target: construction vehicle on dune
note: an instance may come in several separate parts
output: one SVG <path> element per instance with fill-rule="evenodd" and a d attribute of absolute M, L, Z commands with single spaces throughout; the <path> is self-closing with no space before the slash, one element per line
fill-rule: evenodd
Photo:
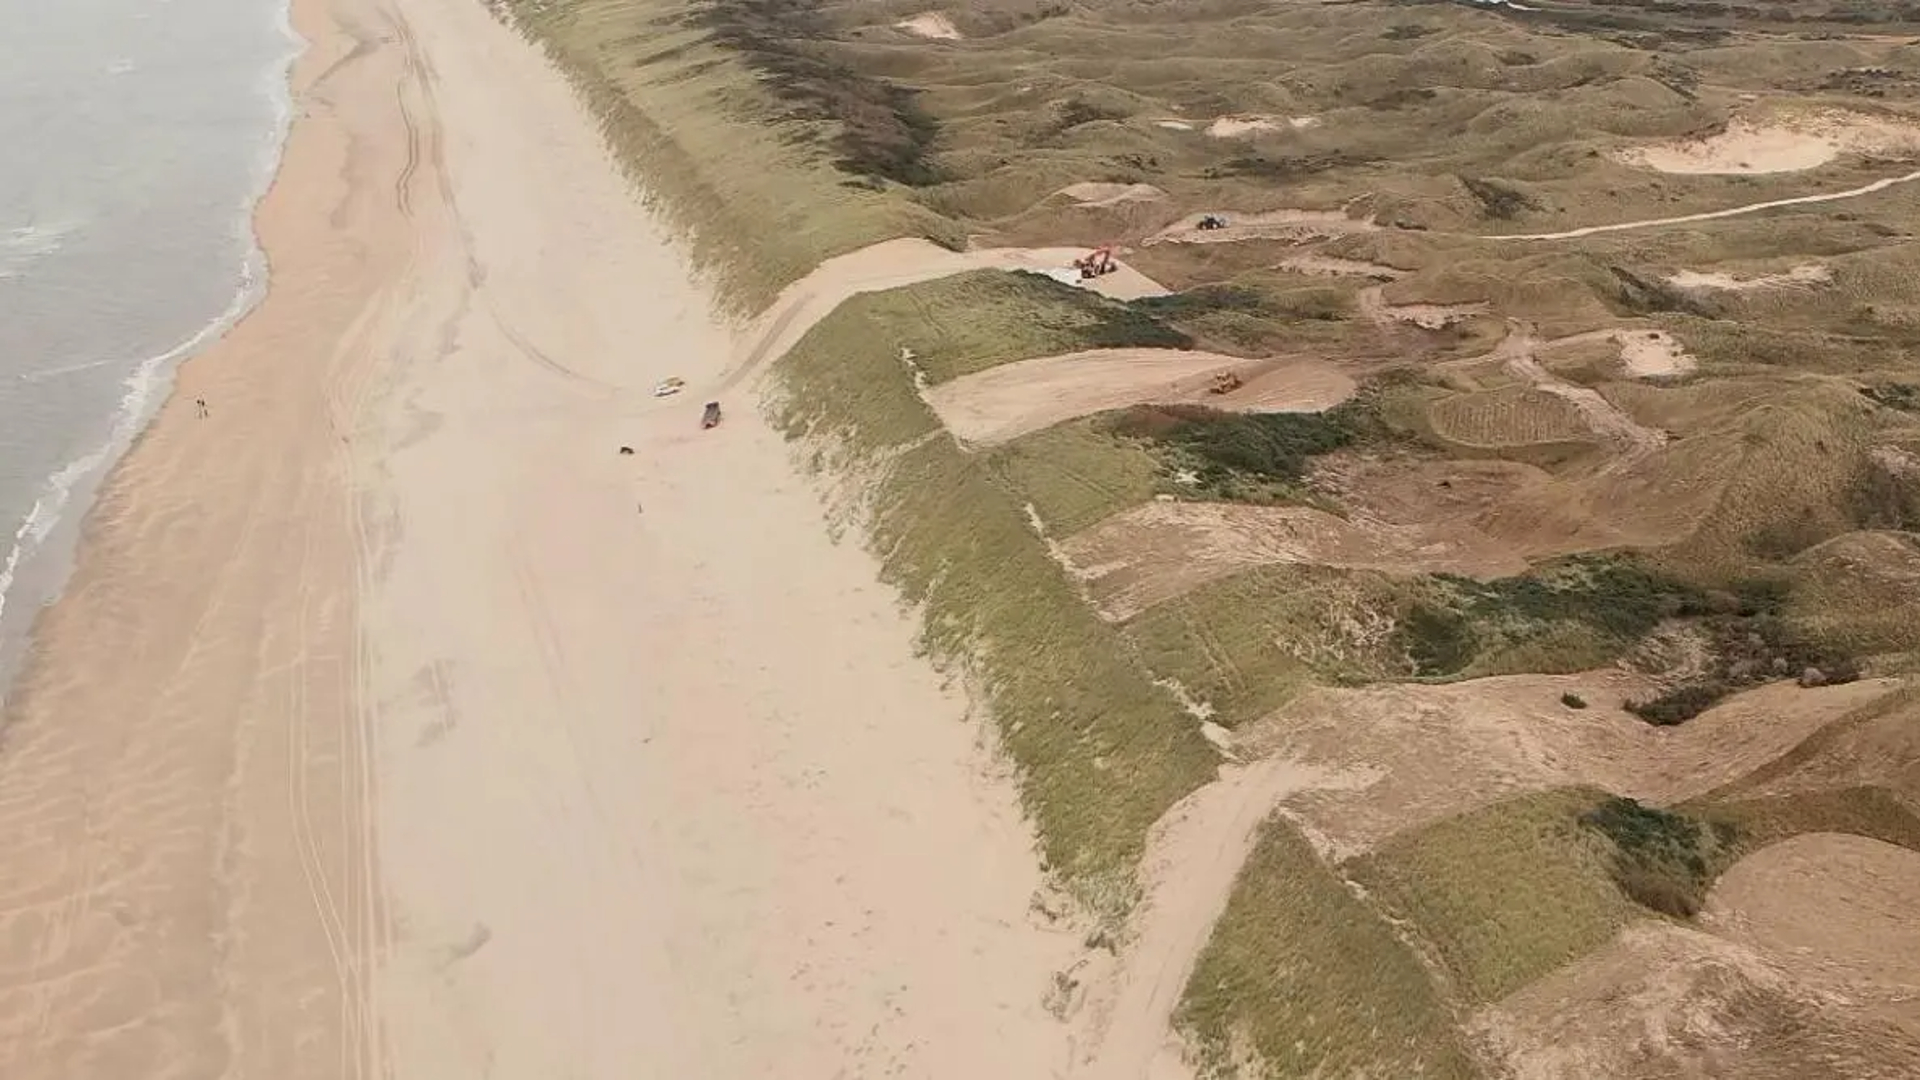
<path fill-rule="evenodd" d="M 1208 393 L 1215 395 L 1223 395 L 1231 393 L 1243 387 L 1244 382 L 1239 375 L 1233 372 L 1222 372 L 1214 376 L 1208 389 Z"/>
<path fill-rule="evenodd" d="M 1114 246 L 1110 244 L 1098 247 L 1088 254 L 1072 263 L 1073 268 L 1079 271 L 1082 280 L 1098 277 L 1117 270 L 1119 265 L 1114 257 Z"/>

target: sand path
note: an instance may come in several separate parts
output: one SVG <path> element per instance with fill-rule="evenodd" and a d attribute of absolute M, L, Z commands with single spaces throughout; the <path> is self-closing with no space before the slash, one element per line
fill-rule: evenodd
<path fill-rule="evenodd" d="M 1259 827 L 1284 798 L 1309 789 L 1355 786 L 1351 778 L 1274 757 L 1251 764 L 1222 766 L 1219 778 L 1177 803 L 1155 824 L 1143 864 L 1148 892 L 1135 917 L 1135 929 L 1122 951 L 1118 969 L 1089 999 L 1088 1024 L 1099 1031 L 1072 1074 L 1078 1080 L 1187 1080 L 1194 1074 L 1182 1059 L 1182 1043 L 1172 1030 L 1172 1018 L 1197 961 L 1231 895 L 1233 887 L 1258 838 Z"/>
<path fill-rule="evenodd" d="M 698 431 L 699 387 L 740 353 L 611 167 L 563 80 L 471 0 L 412 0 L 403 7 L 418 49 L 420 159 L 410 187 L 418 254 L 408 288 L 410 320 L 388 343 L 400 365 L 365 472 L 381 540 L 367 611 L 380 745 L 382 865 L 399 929 L 379 987 L 397 1076 L 1044 1077 L 1064 1063 L 1065 1035 L 1041 1005 L 1048 979 L 1079 943 L 1025 922 L 1039 872 L 1010 784 L 989 780 L 966 703 L 912 655 L 912 630 L 863 552 L 828 542 L 814 490 L 792 472 L 784 443 L 739 399 L 721 429 Z M 778 309 L 742 357 L 773 357 L 844 296 L 927 270 L 877 259 L 826 303 Z M 656 402 L 645 390 L 673 373 L 694 384 L 687 396 Z M 939 269 L 1019 261 L 992 254 Z"/>
<path fill-rule="evenodd" d="M 1782 207 L 1822 203 L 1852 199 L 1879 192 L 1894 186 L 1920 180 L 1920 169 L 1908 173 L 1880 179 L 1859 187 L 1839 191 L 1764 201 L 1711 211 L 1678 216 L 1589 226 L 1564 231 L 1538 234 L 1512 234 L 1481 236 L 1483 240 L 1544 241 L 1575 239 L 1604 233 L 1647 229 L 1748 215 Z"/>

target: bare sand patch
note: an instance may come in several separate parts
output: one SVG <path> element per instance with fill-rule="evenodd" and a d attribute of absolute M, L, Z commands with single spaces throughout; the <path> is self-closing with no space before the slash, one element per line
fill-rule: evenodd
<path fill-rule="evenodd" d="M 1207 135 L 1217 138 L 1233 138 L 1279 130 L 1281 125 L 1272 117 L 1250 116 L 1223 116 L 1215 119 L 1206 130 Z"/>
<path fill-rule="evenodd" d="M 1155 186 L 1143 183 L 1111 183 L 1090 181 L 1069 185 L 1056 193 L 1089 207 L 1105 207 L 1133 201 L 1152 201 L 1166 198 L 1166 192 Z"/>
<path fill-rule="evenodd" d="M 1722 132 L 1703 138 L 1618 150 L 1614 158 L 1626 164 L 1671 174 L 1764 174 L 1809 170 L 1826 164 L 1845 154 L 1904 154 L 1920 150 L 1920 126 L 1899 120 L 1853 112 L 1834 110 L 1761 119 L 1735 118 Z"/>
<path fill-rule="evenodd" d="M 1183 243 L 1221 243 L 1260 239 L 1322 239 L 1378 230 L 1379 226 L 1370 218 L 1356 218 L 1341 210 L 1276 209 L 1258 212 L 1201 212 L 1184 218 L 1143 241 L 1143 245 L 1168 242 Z M 1200 228 L 1201 220 L 1217 214 L 1227 219 L 1224 227 L 1209 229 Z"/>
<path fill-rule="evenodd" d="M 946 15 L 941 13 L 925 13 L 894 23 L 895 27 L 919 37 L 941 40 L 960 40 L 963 36 Z"/>
<path fill-rule="evenodd" d="M 1616 332 L 1614 336 L 1619 345 L 1621 358 L 1629 375 L 1638 378 L 1672 377 L 1688 373 L 1697 366 L 1697 359 L 1687 352 L 1674 336 L 1662 330 L 1624 330 Z"/>
<path fill-rule="evenodd" d="M 1590 1077 L 1739 1077 L 1743 1080 L 1897 1080 L 1920 1071 L 1920 1044 L 1908 1033 L 1802 986 L 1780 967 L 1754 951 L 1697 929 L 1649 919 L 1626 927 L 1603 949 L 1539 980 L 1476 1014 L 1467 1025 L 1505 1064 L 1517 1080 L 1567 1080 Z"/>
<path fill-rule="evenodd" d="M 1076 1021 L 1086 1047 L 1072 1075 L 1089 1080 L 1180 1080 L 1193 1075 L 1171 1022 L 1196 961 L 1228 901 L 1237 878 L 1258 839 L 1259 827 L 1287 794 L 1314 788 L 1352 786 L 1361 780 L 1272 759 L 1247 765 L 1222 765 L 1219 779 L 1182 799 L 1154 825 L 1143 862 L 1146 895 L 1116 961 L 1106 960 L 1081 976 L 1094 988 Z"/>
<path fill-rule="evenodd" d="M 1270 754 L 1333 770 L 1369 766 L 1381 770 L 1381 779 L 1363 791 L 1307 793 L 1288 804 L 1341 851 L 1364 851 L 1398 832 L 1521 793 L 1584 783 L 1655 803 L 1679 802 L 1732 781 L 1788 751 L 1813 732 L 1897 687 L 1895 680 L 1872 680 L 1807 690 L 1789 682 L 1765 685 L 1737 695 L 1682 725 L 1656 728 L 1624 711 L 1622 702 L 1649 692 L 1649 680 L 1621 669 L 1576 674 L 1498 676 L 1442 685 L 1400 685 L 1311 691 L 1242 733 L 1236 741 L 1250 755 Z M 1564 693 L 1578 694 L 1590 706 L 1573 710 L 1560 701 Z"/>
<path fill-rule="evenodd" d="M 1488 579 L 1525 571 L 1526 561 L 1468 525 L 1443 524 L 1396 526 L 1346 520 L 1320 509 L 1202 502 L 1155 502 L 1129 509 L 1060 542 L 1064 553 L 1078 569 L 1103 617 L 1121 621 L 1209 582 L 1261 565 L 1294 563 L 1376 570 L 1392 574 L 1447 572 Z"/>
<path fill-rule="evenodd" d="M 1356 390 L 1354 380 L 1329 363 L 1310 359 L 1255 361 L 1200 351 L 1153 349 L 1092 350 L 1007 364 L 933 386 L 923 396 L 956 438 L 975 446 L 990 446 L 1081 416 L 1142 403 L 1203 402 L 1218 408 L 1239 411 L 1318 411 L 1347 399 Z M 1246 384 L 1231 394 L 1215 395 L 1208 392 L 1214 375 L 1229 372 L 1239 374 Z"/>
<path fill-rule="evenodd" d="M 1162 119 L 1154 121 L 1155 125 L 1165 129 L 1181 131 L 1194 131 L 1194 125 L 1190 122 L 1178 119 Z"/>
<path fill-rule="evenodd" d="M 1777 274 L 1765 274 L 1743 279 L 1730 273 L 1681 270 L 1667 277 L 1668 283 L 1680 288 L 1740 291 L 1763 289 L 1807 287 L 1832 283 L 1832 271 L 1823 264 L 1803 264 Z"/>
<path fill-rule="evenodd" d="M 1855 835 L 1823 833 L 1795 837 L 1757 851 L 1726 871 L 1712 891 L 1700 918 L 1703 927 L 1764 954 L 1805 984 L 1833 991 L 1906 1025 L 1920 1037 L 1920 949 L 1920 854 L 1882 841 Z"/>

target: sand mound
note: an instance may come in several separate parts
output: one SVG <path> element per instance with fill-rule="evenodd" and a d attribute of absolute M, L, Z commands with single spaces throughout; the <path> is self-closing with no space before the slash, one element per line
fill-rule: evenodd
<path fill-rule="evenodd" d="M 1691 371 L 1697 366 L 1697 359 L 1687 352 L 1675 338 L 1663 331 L 1619 331 L 1614 336 L 1620 347 L 1620 355 L 1629 375 L 1639 378 L 1666 377 L 1681 375 Z"/>
<path fill-rule="evenodd" d="M 1369 262 L 1319 255 L 1306 255 L 1287 258 L 1278 264 L 1279 268 L 1297 273 L 1318 276 L 1350 276 L 1367 277 L 1382 282 L 1395 280 L 1403 276 L 1404 272 L 1395 268 Z"/>
<path fill-rule="evenodd" d="M 1575 1077 L 1740 1077 L 1746 1080 L 1828 1080 L 1920 1076 L 1920 1045 L 1906 1032 L 1828 998 L 1809 993 L 1778 967 L 1749 949 L 1683 926 L 1650 920 L 1627 927 L 1605 948 L 1520 990 L 1476 1015 L 1468 1025 L 1520 1080 L 1563 1080 Z"/>
<path fill-rule="evenodd" d="M 1703 925 L 1772 959 L 1802 981 L 1839 991 L 1857 1002 L 1887 1005 L 1920 1000 L 1920 921 L 1912 916 L 1920 902 L 1920 854 L 1877 840 L 1854 835 L 1810 834 L 1783 841 L 1753 854 L 1728 870 L 1714 889 L 1702 917 Z M 1920 1014 L 1905 1010 L 1916 1032 L 1920 1032 Z"/>
<path fill-rule="evenodd" d="M 1761 174 L 1800 171 L 1822 166 L 1845 154 L 1898 154 L 1920 150 L 1920 126 L 1853 112 L 1832 111 L 1766 120 L 1734 119 L 1723 132 L 1703 138 L 1626 149 L 1613 155 L 1622 163 L 1671 174 Z"/>
<path fill-rule="evenodd" d="M 1364 850 L 1399 832 L 1514 795 L 1563 786 L 1591 784 L 1628 796 L 1664 804 L 1697 796 L 1745 775 L 1796 746 L 1806 736 L 1895 688 L 1894 680 L 1872 680 L 1806 690 L 1790 682 L 1770 684 L 1736 695 L 1681 726 L 1653 727 L 1622 710 L 1618 703 L 1647 692 L 1648 680 L 1621 670 L 1577 674 L 1500 676 L 1442 685 L 1409 684 L 1312 691 L 1244 732 L 1239 742 L 1250 755 L 1272 754 L 1337 771 L 1367 765 L 1386 774 L 1366 790 L 1305 793 L 1290 804 L 1309 825 L 1344 850 Z M 1570 691 L 1591 703 L 1586 710 L 1568 709 L 1559 698 Z"/>
<path fill-rule="evenodd" d="M 1345 401 L 1356 388 L 1352 380 L 1333 366 L 1319 361 L 1252 361 L 1213 353 L 1162 349 L 1117 349 L 1090 351 L 1011 363 L 942 383 L 925 391 L 925 400 L 957 438 L 977 446 L 994 445 L 1081 416 L 1142 403 L 1202 402 L 1221 409 L 1264 412 L 1320 410 Z M 1207 392 L 1213 376 L 1224 371 L 1239 374 L 1246 384 L 1230 395 L 1214 395 Z"/>
<path fill-rule="evenodd" d="M 929 39 L 950 40 L 960 40 L 962 35 L 946 15 L 938 13 L 925 13 L 894 23 L 895 27 L 914 35 Z"/>
<path fill-rule="evenodd" d="M 1133 184 L 1098 182 L 1080 182 L 1061 189 L 1055 194 L 1065 196 L 1085 206 L 1096 207 L 1110 206 L 1132 201 L 1146 201 L 1166 198 L 1164 191 L 1150 184 L 1138 183 Z"/>
<path fill-rule="evenodd" d="M 1204 584 L 1264 564 L 1301 563 L 1409 574 L 1438 571 L 1487 578 L 1523 573 L 1525 561 L 1468 525 L 1394 526 L 1346 520 L 1320 509 L 1201 502 L 1154 502 L 1125 511 L 1065 540 L 1060 547 L 1080 572 L 1104 618 L 1122 621 Z"/>
<path fill-rule="evenodd" d="M 1818 264 L 1804 264 L 1779 274 L 1769 274 L 1743 279 L 1727 273 L 1682 270 L 1667 277 L 1668 283 L 1677 287 L 1731 291 L 1742 291 L 1758 289 L 1802 287 L 1830 284 L 1832 280 L 1832 273 L 1828 267 Z"/>

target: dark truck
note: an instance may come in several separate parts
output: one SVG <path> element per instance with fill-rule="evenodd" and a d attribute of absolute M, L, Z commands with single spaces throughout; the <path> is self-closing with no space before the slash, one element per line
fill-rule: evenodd
<path fill-rule="evenodd" d="M 708 430 L 718 425 L 721 418 L 720 404 L 716 401 L 711 401 L 705 404 L 701 427 Z"/>

